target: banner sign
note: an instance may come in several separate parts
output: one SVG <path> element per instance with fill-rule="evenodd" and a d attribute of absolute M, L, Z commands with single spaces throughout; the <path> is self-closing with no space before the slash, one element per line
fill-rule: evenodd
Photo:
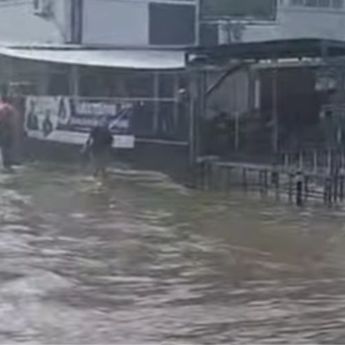
<path fill-rule="evenodd" d="M 49 141 L 81 145 L 85 143 L 91 129 L 106 120 L 114 139 L 113 144 L 113 148 L 133 148 L 135 144 L 135 138 L 132 132 L 132 123 L 134 108 L 134 103 L 128 102 L 118 102 L 111 100 L 100 101 L 89 99 L 72 99 L 67 97 L 35 96 L 30 96 L 26 98 L 25 113 L 25 127 L 28 137 Z"/>

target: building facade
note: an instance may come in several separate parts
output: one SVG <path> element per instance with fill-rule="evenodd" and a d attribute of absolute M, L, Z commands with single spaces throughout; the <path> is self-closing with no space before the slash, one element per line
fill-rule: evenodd
<path fill-rule="evenodd" d="M 0 42 L 7 44 L 61 44 L 68 43 L 103 46 L 133 46 L 138 47 L 159 46 L 183 46 L 196 44 L 197 38 L 197 16 L 198 8 L 196 0 L 92 0 L 0 0 Z"/>
<path fill-rule="evenodd" d="M 315 38 L 341 40 L 345 40 L 345 0 L 271 0 L 260 2 L 260 7 L 257 1 L 248 2 L 246 10 L 239 11 L 236 6 L 229 7 L 223 12 L 217 11 L 203 12 L 203 26 L 208 35 L 203 42 L 210 44 L 225 44 L 233 42 L 241 42 L 264 41 L 280 39 L 309 38 Z"/>

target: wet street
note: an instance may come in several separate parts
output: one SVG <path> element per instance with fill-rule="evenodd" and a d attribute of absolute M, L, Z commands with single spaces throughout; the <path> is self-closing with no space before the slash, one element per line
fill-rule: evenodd
<path fill-rule="evenodd" d="M 234 193 L 226 198 L 214 194 L 187 190 L 158 173 L 141 172 L 118 168 L 109 180 L 102 184 L 83 174 L 76 168 L 39 164 L 20 168 L 14 176 L 0 175 L 0 343 L 61 344 L 327 344 L 345 343 L 345 210 L 312 207 L 299 210 L 287 205 Z"/>

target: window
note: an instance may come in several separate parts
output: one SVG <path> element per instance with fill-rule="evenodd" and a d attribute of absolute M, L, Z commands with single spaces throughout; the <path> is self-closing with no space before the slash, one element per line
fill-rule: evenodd
<path fill-rule="evenodd" d="M 249 18 L 268 19 L 272 19 L 276 17 L 277 0 L 201 0 L 201 12 L 204 17 L 242 17 Z"/>
<path fill-rule="evenodd" d="M 291 7 L 292 6 L 304 6 L 304 0 L 290 0 Z"/>
<path fill-rule="evenodd" d="M 344 0 L 290 0 L 290 5 L 293 6 L 299 6 L 308 7 L 321 8 L 340 9 L 344 7 Z"/>
<path fill-rule="evenodd" d="M 345 7 L 344 6 L 344 0 L 332 0 L 332 7 L 337 9 Z"/>
<path fill-rule="evenodd" d="M 196 13 L 194 5 L 184 5 L 156 3 L 151 3 L 149 7 L 150 16 L 149 37 L 150 44 L 155 45 L 189 45 L 195 43 L 195 29 Z"/>
<path fill-rule="evenodd" d="M 322 7 L 326 7 L 324 8 L 330 7 L 330 0 L 319 0 L 319 6 Z"/>

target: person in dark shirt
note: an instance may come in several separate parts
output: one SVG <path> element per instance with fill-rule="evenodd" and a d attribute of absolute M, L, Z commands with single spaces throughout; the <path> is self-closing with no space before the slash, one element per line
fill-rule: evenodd
<path fill-rule="evenodd" d="M 6 170 L 11 171 L 12 171 L 12 153 L 11 151 L 13 143 L 13 139 L 12 130 L 10 125 L 7 121 L 1 120 L 0 123 L 0 142 L 2 157 L 3 165 Z"/>
<path fill-rule="evenodd" d="M 92 129 L 86 144 L 87 149 L 91 157 L 91 161 L 93 166 L 94 172 L 94 176 L 99 176 L 106 177 L 106 170 L 110 160 L 110 155 L 111 147 L 113 142 L 113 138 L 111 133 L 108 127 L 107 121 L 102 121 L 100 124 Z"/>

